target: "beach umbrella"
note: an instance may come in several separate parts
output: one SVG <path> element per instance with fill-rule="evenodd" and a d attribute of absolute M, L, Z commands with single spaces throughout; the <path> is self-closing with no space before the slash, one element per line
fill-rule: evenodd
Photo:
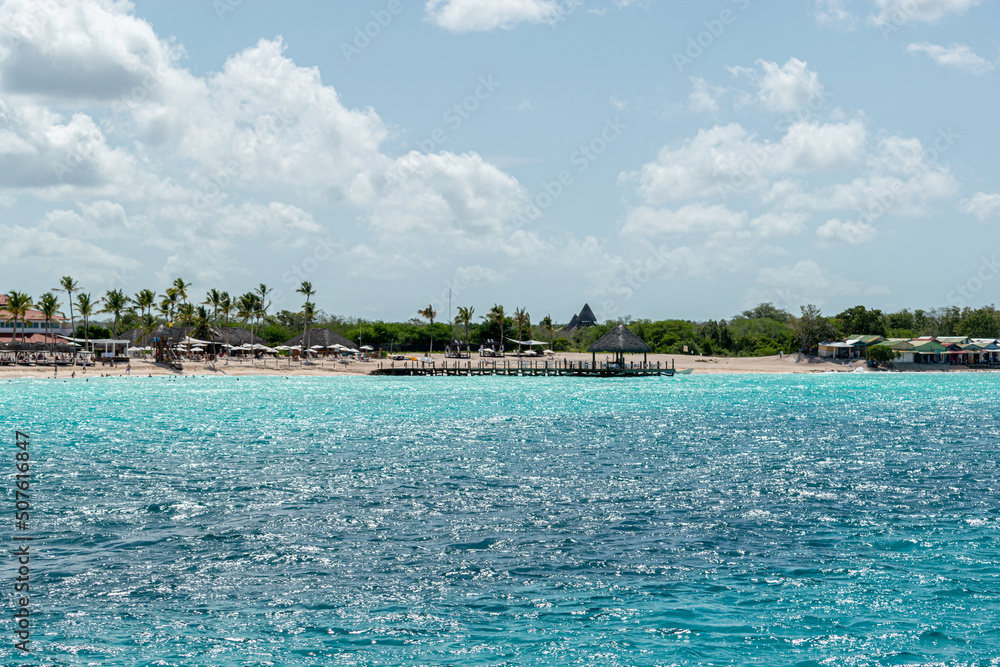
<path fill-rule="evenodd" d="M 317 350 L 324 349 L 324 346 L 320 345 L 313 345 L 315 346 L 311 346 L 309 349 L 313 350 Z"/>
<path fill-rule="evenodd" d="M 366 345 L 359 348 L 362 350 L 369 351 L 373 351 L 374 349 L 373 347 Z"/>
<path fill-rule="evenodd" d="M 197 339 L 189 336 L 182 341 L 182 343 L 190 345 L 206 345 L 211 344 L 211 342 Z"/>

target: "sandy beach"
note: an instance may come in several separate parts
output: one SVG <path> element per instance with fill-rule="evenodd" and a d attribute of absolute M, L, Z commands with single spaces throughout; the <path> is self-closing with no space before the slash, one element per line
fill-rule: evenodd
<path fill-rule="evenodd" d="M 321 377 L 371 374 L 380 364 L 389 365 L 393 363 L 389 360 L 360 361 L 324 359 L 307 363 L 270 358 L 265 360 L 234 360 L 211 363 L 184 360 L 182 371 L 175 371 L 165 366 L 137 359 L 132 361 L 130 372 L 122 362 L 115 367 L 98 365 L 90 368 L 84 373 L 82 368 L 59 367 L 57 374 L 50 366 L 0 366 L 0 379 L 45 378 L 71 379 L 75 370 L 75 379 L 112 376 L 148 377 L 153 376 L 312 376 Z M 746 373 L 800 373 L 851 372 L 866 366 L 864 360 L 855 360 L 850 363 L 793 355 L 761 357 L 706 357 L 690 355 L 672 355 L 652 354 L 647 357 L 650 363 L 672 364 L 678 370 L 692 369 L 693 374 Z M 897 365 L 897 370 L 918 371 L 957 372 L 970 370 L 962 366 L 926 365 Z M 520 359 L 514 356 L 481 360 L 474 353 L 471 360 L 464 359 L 460 361 L 462 367 L 471 362 L 475 367 L 478 363 L 516 366 Z M 559 361 L 591 362 L 591 355 L 580 353 L 559 353 L 554 358 Z M 453 365 L 459 360 L 445 358 L 443 354 L 434 354 L 435 363 Z M 524 357 L 523 362 L 542 361 L 537 358 Z M 598 362 L 605 362 L 605 355 L 598 355 Z M 641 362 L 642 358 L 638 356 L 631 360 Z"/>

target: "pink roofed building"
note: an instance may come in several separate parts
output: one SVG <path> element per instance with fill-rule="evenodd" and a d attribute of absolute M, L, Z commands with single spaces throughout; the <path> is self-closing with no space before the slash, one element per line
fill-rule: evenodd
<path fill-rule="evenodd" d="M 19 319 L 17 323 L 17 343 L 22 341 L 26 344 L 54 342 L 50 337 L 56 335 L 68 336 L 72 334 L 69 319 L 57 315 L 53 317 L 47 330 L 44 315 L 36 309 L 29 309 L 24 319 Z M 6 308 L 8 296 L 0 294 L 0 345 L 11 343 L 15 334 L 15 324 L 11 314 Z"/>

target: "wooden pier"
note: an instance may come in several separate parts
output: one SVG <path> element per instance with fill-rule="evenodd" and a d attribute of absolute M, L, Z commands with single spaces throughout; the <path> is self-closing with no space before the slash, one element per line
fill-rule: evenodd
<path fill-rule="evenodd" d="M 612 378 L 617 377 L 635 377 L 674 376 L 675 368 L 659 363 L 594 364 L 587 362 L 505 360 L 455 361 L 445 361 L 441 364 L 409 361 L 405 362 L 380 362 L 378 368 L 373 371 L 371 375 L 412 376 L 555 376 Z"/>

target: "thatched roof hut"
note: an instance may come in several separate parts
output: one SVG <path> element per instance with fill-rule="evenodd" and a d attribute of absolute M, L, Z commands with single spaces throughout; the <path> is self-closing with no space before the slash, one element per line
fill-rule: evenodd
<path fill-rule="evenodd" d="M 645 355 L 653 350 L 647 344 L 623 325 L 619 324 L 608 332 L 587 349 L 594 355 L 596 363 L 596 353 L 615 353 L 616 362 L 623 362 L 625 353 Z"/>
<path fill-rule="evenodd" d="M 195 337 L 195 327 L 167 327 L 161 324 L 151 332 L 144 335 L 142 329 L 133 329 L 119 336 L 120 339 L 129 339 L 134 346 L 144 341 L 146 345 L 151 345 L 151 341 L 156 338 L 166 341 L 171 345 L 175 345 L 188 337 Z M 258 335 L 254 334 L 244 327 L 228 327 L 228 343 L 234 347 L 238 347 L 245 344 L 261 344 L 266 345 L 266 341 Z M 208 340 L 217 345 L 222 345 L 227 342 L 227 327 L 214 327 L 209 329 L 209 335 Z"/>
<path fill-rule="evenodd" d="M 227 332 L 228 330 L 228 343 L 233 346 L 236 347 L 248 344 L 255 345 L 267 345 L 266 340 L 260 336 L 243 327 L 214 327 L 209 330 L 211 334 L 210 339 L 213 343 L 220 345 L 226 343 Z"/>
<path fill-rule="evenodd" d="M 330 329 L 322 327 L 311 328 L 308 333 L 308 342 L 310 347 L 317 345 L 327 347 L 337 344 L 347 347 L 357 349 L 358 345 Z M 290 346 L 305 346 L 304 342 L 305 338 L 303 334 L 299 334 L 283 344 Z"/>

